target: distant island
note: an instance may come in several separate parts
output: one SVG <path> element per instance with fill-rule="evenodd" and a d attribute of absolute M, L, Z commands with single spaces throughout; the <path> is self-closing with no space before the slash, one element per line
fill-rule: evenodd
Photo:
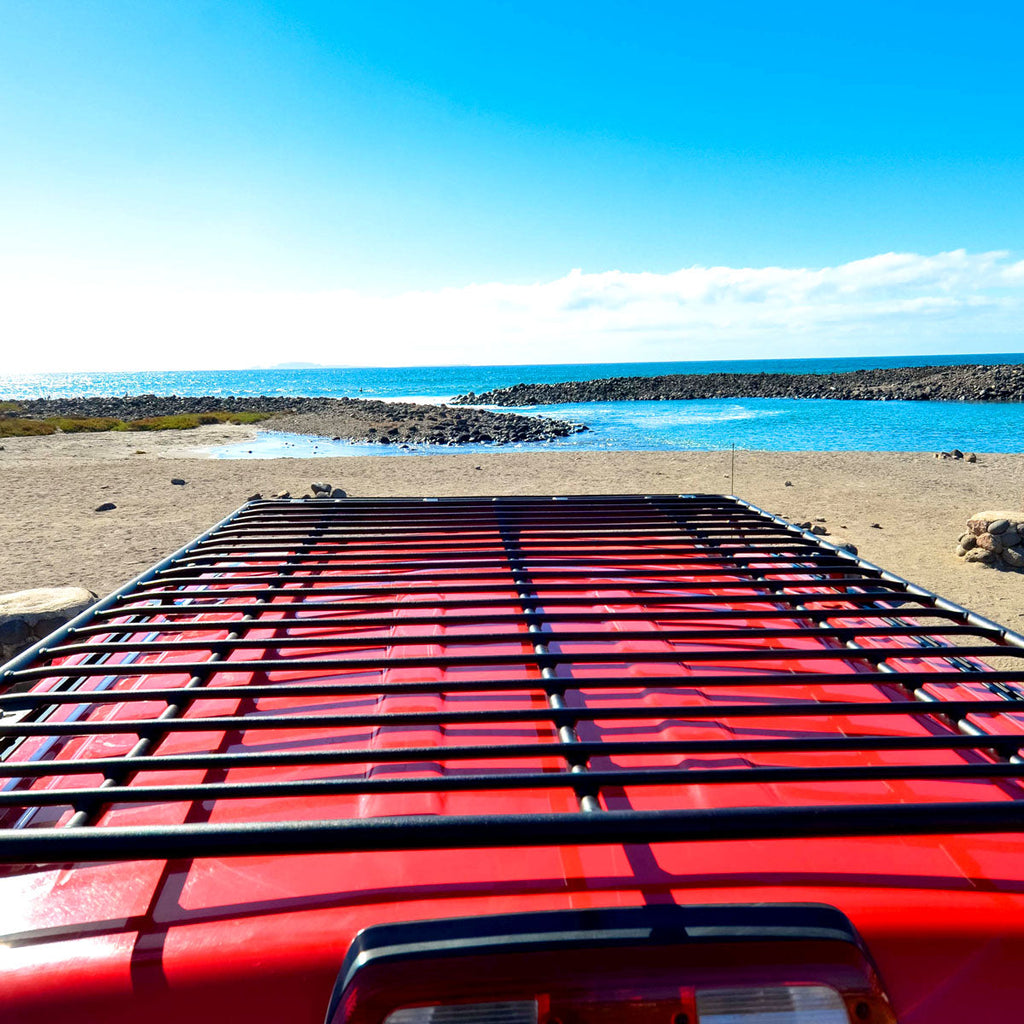
<path fill-rule="evenodd" d="M 963 402 L 1024 402 L 1024 365 L 967 365 L 906 367 L 815 374 L 745 373 L 676 374 L 646 377 L 640 376 L 540 384 L 521 383 L 476 394 L 472 392 L 452 398 L 452 404 L 469 405 L 525 406 L 595 402 L 718 399 L 740 398 L 934 401 Z"/>

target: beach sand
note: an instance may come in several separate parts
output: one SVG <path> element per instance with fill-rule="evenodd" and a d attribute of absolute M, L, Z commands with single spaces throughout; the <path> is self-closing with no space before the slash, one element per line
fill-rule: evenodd
<path fill-rule="evenodd" d="M 202 447 L 254 437 L 250 427 L 211 426 L 185 432 L 73 435 L 4 439 L 0 462 L 0 592 L 43 586 L 80 585 L 103 595 L 186 543 L 242 504 L 249 495 L 287 490 L 299 497 L 314 479 L 342 487 L 353 497 L 597 493 L 734 493 L 769 511 L 797 521 L 824 517 L 830 540 L 854 542 L 863 557 L 1014 629 L 1024 630 L 1024 575 L 964 563 L 953 551 L 968 516 L 984 509 L 1019 508 L 1024 494 L 1024 455 L 980 455 L 977 464 L 934 459 L 934 453 L 816 452 L 736 452 L 734 484 L 730 486 L 730 452 L 504 452 L 426 456 L 212 461 Z M 115 502 L 117 509 L 99 514 L 94 509 L 103 502 Z M 171 485 L 172 476 L 187 480 L 184 486 Z"/>

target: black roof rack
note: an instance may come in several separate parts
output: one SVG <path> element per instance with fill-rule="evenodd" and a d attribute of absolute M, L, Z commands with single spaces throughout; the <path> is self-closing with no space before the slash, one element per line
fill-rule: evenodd
<path fill-rule="evenodd" d="M 712 495 L 256 500 L 0 669 L 0 862 L 30 863 L 346 850 L 405 849 L 814 836 L 1023 831 L 1024 637 L 921 589 L 737 498 Z M 949 784 L 956 799 L 696 808 L 668 797 L 659 809 L 630 809 L 622 793 L 739 784 L 811 784 L 929 779 Z M 558 790 L 574 797 L 573 811 L 533 813 L 352 815 L 313 820 L 261 820 L 260 808 L 284 801 L 405 793 L 497 795 Z M 166 804 L 210 807 L 209 801 L 249 801 L 253 819 L 216 823 L 191 814 L 180 824 L 119 826 L 110 809 Z M 386 727 L 463 731 L 457 742 L 374 745 L 365 738 Z M 624 737 L 607 723 L 635 722 L 656 731 L 674 723 L 724 725 L 722 735 Z M 253 750 L 268 729 L 295 738 Z M 161 773 L 189 771 L 198 781 L 162 783 Z M 182 749 L 187 735 L 210 738 L 209 749 Z M 660 757 L 665 764 L 630 768 L 621 760 Z M 733 728 L 743 720 L 761 723 L 757 736 Z M 817 729 L 822 719 L 859 724 Z M 878 759 L 881 752 L 903 752 L 910 759 Z M 97 740 L 124 748 L 110 755 Z"/>

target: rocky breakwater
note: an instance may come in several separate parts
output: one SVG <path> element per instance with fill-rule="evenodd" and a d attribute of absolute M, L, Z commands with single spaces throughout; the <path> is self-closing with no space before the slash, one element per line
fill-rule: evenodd
<path fill-rule="evenodd" d="M 522 383 L 477 394 L 471 392 L 452 399 L 455 404 L 515 406 L 593 402 L 757 398 L 987 402 L 1024 402 L 1024 365 L 969 365 L 889 368 L 824 374 L 740 373 L 680 374 L 645 377 L 626 377 L 544 384 Z"/>
<path fill-rule="evenodd" d="M 381 444 L 416 444 L 455 445 L 471 443 L 490 443 L 501 444 L 544 441 L 567 436 L 587 429 L 584 425 L 548 418 L 453 407 L 342 398 L 338 399 L 307 399 L 308 404 L 303 411 L 277 417 L 262 424 L 269 429 Z"/>
<path fill-rule="evenodd" d="M 985 511 L 972 516 L 967 523 L 967 530 L 959 539 L 956 553 L 969 562 L 1019 570 L 1024 569 L 1024 511 Z"/>
<path fill-rule="evenodd" d="M 261 428 L 370 443 L 391 444 L 422 443 L 452 445 L 471 443 L 501 444 L 546 441 L 586 430 L 586 426 L 557 419 L 445 406 L 343 398 L 266 396 L 246 397 L 136 395 L 119 397 L 99 396 L 22 401 L 7 414 L 30 419 L 64 418 L 117 420 L 129 422 L 165 417 L 211 413 L 261 413 L 269 416 L 260 423 Z"/>

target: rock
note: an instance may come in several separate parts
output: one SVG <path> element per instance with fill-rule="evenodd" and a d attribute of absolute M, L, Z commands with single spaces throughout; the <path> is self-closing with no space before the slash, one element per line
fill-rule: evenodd
<path fill-rule="evenodd" d="M 1013 568 L 1024 568 L 1024 549 L 1019 546 L 1007 547 L 1001 554 L 1002 561 L 1007 565 Z"/>
<path fill-rule="evenodd" d="M 854 555 L 858 555 L 858 548 L 853 543 L 847 542 L 837 546 L 841 550 L 846 551 Z"/>
<path fill-rule="evenodd" d="M 186 485 L 186 480 L 179 478 L 171 478 L 171 484 L 173 485 L 182 486 Z"/>
<path fill-rule="evenodd" d="M 810 532 L 816 535 L 827 535 L 828 531 L 825 526 L 819 525 L 813 525 Z"/>
<path fill-rule="evenodd" d="M 1005 549 L 1015 546 L 1020 543 L 1021 537 L 1018 529 L 1010 528 L 998 536 Z"/>
<path fill-rule="evenodd" d="M 315 491 L 312 496 L 317 499 L 328 499 L 332 496 L 329 490 L 327 491 Z"/>
<path fill-rule="evenodd" d="M 331 490 L 331 486 L 329 483 L 319 482 L 312 482 L 309 487 L 314 494 L 324 493 L 329 494 Z"/>
<path fill-rule="evenodd" d="M 828 521 L 826 519 L 822 517 L 819 517 L 814 520 L 814 522 L 819 523 L 824 523 Z"/>
<path fill-rule="evenodd" d="M 956 554 L 961 557 L 965 556 L 969 549 L 964 547 L 963 545 L 958 545 L 956 549 Z"/>
<path fill-rule="evenodd" d="M 878 529 L 882 529 L 882 525 L 876 522 L 877 523 L 874 523 L 870 524 L 871 528 Z"/>
<path fill-rule="evenodd" d="M 117 507 L 115 503 L 111 502 L 104 502 L 95 508 L 94 512 L 104 512 L 116 509 Z"/>
<path fill-rule="evenodd" d="M 30 635 L 29 626 L 19 618 L 10 618 L 5 621 L 0 621 L 0 645 L 17 647 L 25 643 Z"/>
<path fill-rule="evenodd" d="M 1007 531 L 1010 525 L 1008 519 L 999 519 L 989 524 L 988 532 L 993 535 L 999 535 Z"/>
<path fill-rule="evenodd" d="M 281 491 L 271 495 L 275 499 L 289 499 L 291 496 L 289 491 Z"/>
<path fill-rule="evenodd" d="M 997 554 L 1002 551 L 1003 546 L 999 538 L 989 533 L 983 533 L 977 537 L 977 547 L 981 548 Z"/>
<path fill-rule="evenodd" d="M 15 619 L 24 623 L 30 630 L 39 625 L 50 626 L 54 623 L 60 624 L 69 621 L 94 603 L 97 595 L 82 587 L 35 588 L 34 589 L 0 595 L 0 625 Z"/>
<path fill-rule="evenodd" d="M 1010 523 L 1024 522 L 1024 512 L 1004 509 L 997 510 L 982 511 L 970 517 L 967 524 L 968 528 L 975 534 L 987 531 L 990 524 L 1003 519 Z"/>
<path fill-rule="evenodd" d="M 967 453 L 965 456 L 965 461 L 969 463 L 977 463 L 977 455 L 974 453 Z"/>
<path fill-rule="evenodd" d="M 954 448 L 950 453 L 951 457 L 954 459 L 960 460 L 964 458 L 964 454 L 961 450 Z"/>
<path fill-rule="evenodd" d="M 478 465 L 473 468 L 476 470 L 482 470 L 483 467 Z"/>
<path fill-rule="evenodd" d="M 246 500 L 248 502 L 262 500 L 262 495 L 260 492 L 256 492 L 248 497 Z"/>
<path fill-rule="evenodd" d="M 811 530 L 813 524 L 809 521 L 805 521 L 798 524 L 801 529 L 806 530 Z"/>
<path fill-rule="evenodd" d="M 793 486 L 792 482 L 788 480 L 784 483 L 784 487 L 789 487 Z"/>
<path fill-rule="evenodd" d="M 966 550 L 969 550 L 977 545 L 977 537 L 972 533 L 964 533 L 959 539 L 959 545 Z"/>
<path fill-rule="evenodd" d="M 972 550 L 967 552 L 964 557 L 966 562 L 990 563 L 997 557 L 990 551 L 980 547 L 977 547 Z"/>
<path fill-rule="evenodd" d="M 330 496 L 333 498 L 343 498 L 347 497 L 347 493 L 344 489 L 335 487 L 331 492 Z"/>

